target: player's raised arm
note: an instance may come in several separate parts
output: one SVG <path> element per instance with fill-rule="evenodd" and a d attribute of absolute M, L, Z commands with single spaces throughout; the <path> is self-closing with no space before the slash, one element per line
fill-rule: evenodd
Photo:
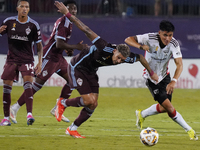
<path fill-rule="evenodd" d="M 61 2 L 55 1 L 55 3 L 54 3 L 57 8 L 58 8 L 58 12 L 62 13 L 62 14 L 66 15 L 67 18 L 77 26 L 80 30 L 84 32 L 89 39 L 91 41 L 92 41 L 97 37 L 99 36 L 94 32 L 87 26 L 76 17 L 73 15 L 69 13 L 69 11 L 65 5 Z"/>

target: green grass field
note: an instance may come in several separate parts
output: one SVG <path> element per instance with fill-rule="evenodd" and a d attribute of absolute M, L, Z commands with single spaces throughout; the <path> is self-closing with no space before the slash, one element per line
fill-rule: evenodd
<path fill-rule="evenodd" d="M 32 126 L 27 126 L 26 121 L 26 107 L 24 106 L 20 109 L 17 115 L 17 119 L 18 123 L 10 126 L 4 126 L 0 127 L 0 150 L 27 150 L 44 150 L 48 149 L 53 150 L 60 150 L 64 149 L 71 150 L 145 150 L 149 149 L 158 150 L 175 150 L 179 149 L 184 150 L 195 150 L 200 149 L 200 140 L 196 141 L 190 141 L 187 133 L 178 125 L 171 120 L 166 113 L 149 117 L 144 121 L 144 127 L 154 127 L 158 132 L 160 137 L 158 143 L 152 147 L 147 147 L 142 144 L 139 139 L 139 135 L 140 131 L 136 128 L 135 123 L 136 119 L 135 114 L 135 109 L 144 109 L 155 103 L 148 89 L 116 88 L 100 88 L 99 101 L 98 99 L 99 104 L 92 116 L 92 117 L 78 128 L 79 133 L 87 137 L 84 139 L 75 139 L 65 134 L 66 129 L 79 114 L 81 108 L 68 107 L 65 112 L 64 115 L 70 119 L 70 123 L 59 122 L 49 113 L 55 104 L 56 100 L 59 96 L 62 87 L 44 87 L 39 92 L 35 94 L 34 99 L 33 114 L 35 121 Z M 196 132 L 199 137 L 200 135 L 200 118 L 199 120 L 200 113 L 199 108 L 200 104 L 199 100 L 200 94 L 200 90 L 175 89 L 172 102 L 177 111 L 182 114 L 183 117 L 186 121 Z M 15 103 L 23 91 L 23 88 L 14 86 L 12 92 L 12 104 Z M 3 119 L 3 112 L 2 101 L 0 104 L 0 119 Z M 71 97 L 75 97 L 79 95 L 75 90 Z M 2 94 L 3 88 L 0 87 Z"/>

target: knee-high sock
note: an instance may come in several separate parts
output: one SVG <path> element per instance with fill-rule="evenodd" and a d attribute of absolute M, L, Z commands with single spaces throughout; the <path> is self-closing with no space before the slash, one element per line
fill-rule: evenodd
<path fill-rule="evenodd" d="M 143 118 L 145 118 L 149 116 L 154 115 L 161 113 L 161 112 L 159 108 L 159 104 L 154 104 L 148 108 L 144 110 L 142 110 L 141 114 Z"/>
<path fill-rule="evenodd" d="M 33 95 L 39 90 L 41 89 L 43 85 L 39 84 L 35 82 L 34 82 L 32 86 L 32 89 Z M 17 100 L 19 101 L 17 101 L 20 106 L 23 106 L 21 105 L 25 104 L 26 96 L 25 95 L 25 91 L 24 91 L 20 98 Z"/>
<path fill-rule="evenodd" d="M 82 97 L 75 97 L 77 98 L 67 99 L 65 101 L 66 106 L 80 107 L 85 105 L 84 104 Z"/>
<path fill-rule="evenodd" d="M 65 84 L 62 89 L 60 96 L 61 97 L 65 99 L 68 99 L 70 97 L 73 90 L 72 91 L 68 84 Z"/>
<path fill-rule="evenodd" d="M 174 111 L 174 112 L 170 114 L 168 112 L 169 117 L 175 122 L 179 124 L 186 132 L 190 130 L 191 128 L 186 122 L 183 118 L 181 114 L 175 110 Z"/>
<path fill-rule="evenodd" d="M 32 113 L 33 98 L 32 83 L 28 81 L 26 82 L 25 82 L 23 86 L 24 88 L 24 93 L 27 110 L 27 113 L 31 112 Z"/>
<path fill-rule="evenodd" d="M 12 86 L 11 86 L 4 84 L 3 87 L 3 105 L 4 113 L 4 117 L 9 117 L 10 111 L 11 97 Z"/>
<path fill-rule="evenodd" d="M 79 127 L 81 124 L 91 117 L 91 116 L 94 111 L 95 110 L 92 110 L 87 107 L 86 107 L 82 109 L 79 115 L 74 122 L 75 125 Z"/>

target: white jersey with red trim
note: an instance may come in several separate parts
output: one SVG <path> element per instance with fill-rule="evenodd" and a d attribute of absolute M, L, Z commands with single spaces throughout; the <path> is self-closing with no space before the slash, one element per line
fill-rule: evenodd
<path fill-rule="evenodd" d="M 159 37 L 158 33 L 145 33 L 147 34 L 140 35 L 136 35 L 137 37 L 138 43 L 140 43 L 144 45 L 148 45 L 149 46 L 149 50 L 150 52 L 145 51 L 145 58 L 149 64 L 151 68 L 159 77 L 158 83 L 159 82 L 164 78 L 165 78 L 168 73 L 169 75 L 168 65 L 171 58 L 171 57 L 175 58 L 179 58 L 183 56 L 182 55 L 178 41 L 173 37 L 169 44 L 167 45 L 163 48 L 160 47 L 159 42 Z M 154 83 L 156 84 L 156 82 L 150 78 L 148 71 L 145 68 L 143 76 L 145 79 L 149 79 Z"/>

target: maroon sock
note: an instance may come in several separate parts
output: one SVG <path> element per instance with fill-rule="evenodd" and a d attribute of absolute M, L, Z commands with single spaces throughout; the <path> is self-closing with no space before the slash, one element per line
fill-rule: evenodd
<path fill-rule="evenodd" d="M 26 83 L 25 81 L 23 88 L 24 86 L 24 93 L 27 110 L 27 113 L 30 112 L 32 113 L 33 97 L 32 84 L 32 83 L 28 81 Z"/>
<path fill-rule="evenodd" d="M 12 86 L 11 86 L 4 84 L 3 87 L 3 103 L 4 115 L 5 117 L 9 117 L 10 111 L 11 98 L 11 94 L 10 94 L 12 90 Z"/>
<path fill-rule="evenodd" d="M 74 122 L 75 125 L 78 126 L 79 126 L 88 119 L 89 119 L 94 111 L 95 110 L 90 110 L 90 109 L 86 107 L 87 108 L 83 108 L 80 113 L 79 115 Z"/>
<path fill-rule="evenodd" d="M 66 103 L 67 106 L 71 106 L 76 107 L 84 106 L 83 99 L 80 97 L 75 97 L 77 98 L 67 99 L 65 103 Z"/>
<path fill-rule="evenodd" d="M 34 82 L 33 84 L 33 88 L 32 89 L 33 95 L 39 90 L 41 89 L 43 85 L 37 84 L 39 83 Z M 24 91 L 20 98 L 18 100 L 18 104 L 21 106 L 25 104 L 25 98 L 26 100 L 25 92 L 26 91 Z"/>
<path fill-rule="evenodd" d="M 65 99 L 68 99 L 70 97 L 73 90 L 71 90 L 68 84 L 65 84 L 62 89 L 60 96 L 61 97 Z"/>

